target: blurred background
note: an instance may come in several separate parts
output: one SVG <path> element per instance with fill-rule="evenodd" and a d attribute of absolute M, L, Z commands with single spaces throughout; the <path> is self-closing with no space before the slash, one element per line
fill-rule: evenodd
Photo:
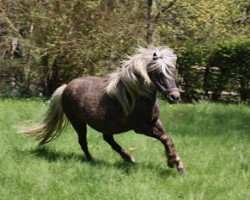
<path fill-rule="evenodd" d="M 90 75 L 103 76 L 120 67 L 120 62 L 129 54 L 133 54 L 138 46 L 146 47 L 150 45 L 161 46 L 168 46 L 174 49 L 178 57 L 178 82 L 182 92 L 183 101 L 190 102 L 203 100 L 234 102 L 250 102 L 250 0 L 244 0 L 144 0 L 66 0 L 62 1 L 56 0 L 0 0 L 0 96 L 7 97 L 20 97 L 43 96 L 48 97 L 59 86 L 77 77 Z"/>

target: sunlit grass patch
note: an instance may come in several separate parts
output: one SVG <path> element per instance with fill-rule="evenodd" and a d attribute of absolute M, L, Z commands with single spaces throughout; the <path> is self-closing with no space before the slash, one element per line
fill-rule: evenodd
<path fill-rule="evenodd" d="M 161 143 L 151 138 L 136 134 L 132 131 L 115 137 L 119 144 L 130 151 L 137 160 L 137 164 L 132 165 L 124 162 L 103 140 L 101 134 L 88 127 L 88 141 L 90 151 L 95 159 L 95 162 L 87 162 L 77 142 L 77 135 L 70 126 L 57 140 L 50 143 L 43 148 L 37 149 L 37 143 L 31 139 L 16 133 L 17 127 L 24 125 L 35 123 L 43 114 L 47 107 L 41 100 L 16 100 L 6 99 L 0 101 L 0 125 L 1 129 L 0 136 L 0 199 L 108 199 L 151 199 L 216 199 L 220 200 L 239 199 L 245 200 L 249 198 L 250 178 L 249 160 L 250 150 L 250 108 L 245 105 L 229 105 L 209 103 L 171 105 L 161 102 L 161 118 L 166 129 L 173 140 L 177 149 L 187 168 L 187 174 L 183 177 L 178 174 L 176 170 L 167 167 L 164 149 Z"/>

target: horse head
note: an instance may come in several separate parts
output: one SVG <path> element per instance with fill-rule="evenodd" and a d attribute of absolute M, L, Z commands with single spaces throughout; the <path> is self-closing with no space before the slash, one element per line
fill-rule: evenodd
<path fill-rule="evenodd" d="M 166 99 L 171 103 L 175 103 L 179 102 L 180 98 L 180 93 L 176 83 L 176 62 L 177 58 L 176 56 L 171 49 L 164 47 L 160 48 L 157 48 L 153 54 L 152 59 L 149 64 L 147 68 L 148 74 L 150 79 L 152 83 L 155 87 L 157 91 L 161 92 Z"/>

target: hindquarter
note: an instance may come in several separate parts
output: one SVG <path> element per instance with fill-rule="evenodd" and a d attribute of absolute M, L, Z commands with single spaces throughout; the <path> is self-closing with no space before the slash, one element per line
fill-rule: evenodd
<path fill-rule="evenodd" d="M 97 84 L 102 82 L 102 79 L 98 78 L 92 79 L 94 78 L 87 77 L 85 78 L 78 78 L 73 80 L 68 84 L 63 93 L 62 98 L 62 106 L 65 113 L 69 120 L 73 119 L 77 119 L 80 121 L 84 121 L 84 119 L 88 116 L 85 114 L 89 113 L 89 115 L 94 115 L 96 112 L 96 105 L 98 100 L 98 96 L 100 96 L 100 89 L 98 89 L 98 85 L 100 88 L 100 84 Z"/>

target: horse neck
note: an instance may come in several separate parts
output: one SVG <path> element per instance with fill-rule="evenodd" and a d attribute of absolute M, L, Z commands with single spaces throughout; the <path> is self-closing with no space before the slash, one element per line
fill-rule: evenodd
<path fill-rule="evenodd" d="M 147 97 L 153 102 L 155 102 L 157 98 L 157 90 L 153 89 L 155 90 L 152 90 L 150 93 L 149 92 Z"/>

